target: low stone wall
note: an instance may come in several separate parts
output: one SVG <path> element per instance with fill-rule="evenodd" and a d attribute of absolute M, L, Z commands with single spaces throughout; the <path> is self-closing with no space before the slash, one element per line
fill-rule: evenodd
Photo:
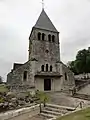
<path fill-rule="evenodd" d="M 28 119 L 40 113 L 40 110 L 39 105 L 36 105 L 31 107 L 25 108 L 24 108 L 17 110 L 10 111 L 5 113 L 1 113 L 0 116 L 0 120 L 23 120 Z"/>
<path fill-rule="evenodd" d="M 89 83 L 90 85 L 90 81 L 86 81 L 86 82 L 76 87 L 76 92 L 82 89 L 84 89 L 84 87 L 88 85 Z"/>
<path fill-rule="evenodd" d="M 90 95 L 83 94 L 77 93 L 75 93 L 73 97 L 81 99 L 90 101 Z"/>

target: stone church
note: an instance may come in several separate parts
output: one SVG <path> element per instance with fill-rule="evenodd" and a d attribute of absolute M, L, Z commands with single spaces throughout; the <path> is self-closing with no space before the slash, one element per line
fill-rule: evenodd
<path fill-rule="evenodd" d="M 29 89 L 33 87 L 35 90 L 46 91 L 54 91 L 69 90 L 69 89 L 74 87 L 75 85 L 74 76 L 72 72 L 67 68 L 67 66 L 62 63 L 60 59 L 60 48 L 59 33 L 47 15 L 44 9 L 43 9 L 37 21 L 30 34 L 29 41 L 29 52 L 28 61 L 25 63 L 24 64 L 14 63 L 13 68 L 9 74 L 7 76 L 7 84 L 11 86 L 12 89 Z"/>

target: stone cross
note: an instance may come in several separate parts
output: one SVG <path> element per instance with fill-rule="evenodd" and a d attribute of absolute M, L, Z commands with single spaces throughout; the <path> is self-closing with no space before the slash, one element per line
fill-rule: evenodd
<path fill-rule="evenodd" d="M 42 9 L 44 9 L 44 0 L 42 0 Z"/>

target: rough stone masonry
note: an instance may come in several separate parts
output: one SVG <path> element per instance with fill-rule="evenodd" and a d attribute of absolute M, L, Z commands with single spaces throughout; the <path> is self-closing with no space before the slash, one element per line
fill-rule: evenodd
<path fill-rule="evenodd" d="M 46 91 L 59 91 L 64 90 L 69 91 L 69 89 L 73 89 L 75 85 L 74 76 L 72 72 L 68 69 L 66 65 L 61 62 L 60 57 L 60 48 L 59 33 L 47 15 L 44 9 L 43 9 L 35 25 L 32 29 L 29 39 L 29 52 L 28 61 L 25 63 L 24 64 L 14 63 L 13 68 L 9 74 L 7 76 L 7 84 L 11 86 L 11 90 L 18 90 L 18 89 L 22 91 L 22 87 L 25 90 L 30 90 L 28 89 L 34 88 L 35 90 Z"/>

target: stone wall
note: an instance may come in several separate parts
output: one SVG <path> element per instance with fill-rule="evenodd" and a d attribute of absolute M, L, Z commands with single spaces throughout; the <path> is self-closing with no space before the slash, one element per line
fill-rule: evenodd
<path fill-rule="evenodd" d="M 59 33 L 49 31 L 40 29 L 37 29 L 33 28 L 33 29 L 30 36 L 29 49 L 29 60 L 34 57 L 35 58 L 40 61 L 42 58 L 45 62 L 45 60 L 52 61 L 58 61 L 60 60 L 60 56 L 59 41 Z M 55 42 L 51 42 L 53 41 L 50 42 L 48 39 L 48 35 L 50 35 L 48 34 L 56 36 L 55 37 Z M 42 35 L 43 32 L 45 34 L 45 38 L 43 41 L 41 37 L 41 40 L 38 40 L 38 35 L 39 31 Z M 48 53 L 45 51 L 48 50 Z"/>
<path fill-rule="evenodd" d="M 11 70 L 13 71 L 11 72 L 7 75 L 7 83 L 11 85 L 16 85 L 14 84 L 19 85 L 21 86 L 22 85 L 30 85 L 30 86 L 35 84 L 32 83 L 34 83 L 33 79 L 34 81 L 33 71 L 32 70 L 33 62 L 32 61 L 28 61 L 28 62 L 24 64 L 20 67 L 15 70 Z M 25 81 L 24 82 L 23 77 L 24 71 L 27 71 L 27 80 Z"/>
<path fill-rule="evenodd" d="M 88 82 L 88 85 L 82 87 L 77 93 L 79 94 L 90 95 L 90 84 Z"/>
<path fill-rule="evenodd" d="M 43 91 L 44 91 L 44 79 L 49 77 L 48 76 L 47 73 L 50 75 L 51 74 L 51 76 L 49 78 L 50 80 L 51 78 L 51 90 L 53 91 L 68 90 L 74 87 L 75 86 L 75 82 L 73 73 L 69 70 L 69 68 L 62 63 L 61 62 L 55 63 L 51 62 L 53 63 L 51 63 L 53 68 L 51 73 L 49 70 L 48 72 L 46 72 L 43 73 L 47 76 L 46 77 L 42 76 L 44 77 L 38 76 L 40 77 L 35 77 L 35 76 L 38 72 L 42 74 L 43 72 L 41 70 L 41 64 L 43 64 L 37 61 L 28 61 L 28 62 L 19 68 L 8 74 L 8 84 L 10 84 L 13 88 L 14 86 L 14 91 L 15 89 L 21 91 L 22 93 L 21 89 L 25 91 L 26 88 L 26 90 L 30 89 L 31 86 L 31 89 L 33 85 L 33 87 L 35 86 L 36 91 L 37 89 Z M 28 73 L 28 79 L 25 83 L 25 81 L 23 81 L 23 75 L 24 71 L 27 71 Z M 53 73 L 56 73 L 54 74 L 58 73 L 63 76 L 61 77 L 53 77 Z M 65 73 L 67 77 L 66 81 L 65 79 Z M 50 64 L 48 64 L 48 67 L 50 67 Z"/>
<path fill-rule="evenodd" d="M 73 89 L 75 87 L 75 83 L 74 74 L 72 72 L 65 64 L 61 63 L 61 67 L 62 71 L 61 69 L 62 73 L 61 71 L 62 75 L 61 79 L 62 81 L 62 90 L 66 90 Z M 65 78 L 65 73 L 67 77 L 67 79 L 65 79 Z"/>
<path fill-rule="evenodd" d="M 46 77 L 51 79 L 51 91 L 61 91 L 61 81 L 59 77 Z M 44 77 L 39 78 L 41 77 L 36 77 L 35 82 L 35 86 L 36 90 L 44 91 Z"/>
<path fill-rule="evenodd" d="M 44 79 L 47 78 L 51 79 L 51 91 L 58 91 L 65 90 L 69 91 L 69 89 L 73 89 L 75 86 L 75 82 L 74 75 L 69 69 L 67 66 L 60 62 L 61 63 L 57 63 L 57 67 L 58 65 L 57 69 L 58 69 L 57 71 L 55 67 L 52 72 L 51 71 L 52 76 L 49 76 L 47 75 L 45 78 L 44 76 L 40 77 L 41 76 L 35 77 L 35 88 L 39 90 L 44 91 Z M 53 72 L 55 71 L 57 74 L 59 70 L 59 74 L 62 76 L 60 77 L 56 77 L 54 76 L 53 78 Z M 65 79 L 65 78 L 65 73 L 67 77 L 67 79 Z M 41 74 L 44 72 L 40 72 Z M 49 74 L 50 75 L 50 72 Z"/>
<path fill-rule="evenodd" d="M 1 113 L 0 116 L 0 120 L 23 120 L 28 119 L 40 113 L 40 110 L 39 105 L 36 105 L 31 107 L 25 108 L 24 108 L 17 110 L 12 111 L 4 113 Z"/>

